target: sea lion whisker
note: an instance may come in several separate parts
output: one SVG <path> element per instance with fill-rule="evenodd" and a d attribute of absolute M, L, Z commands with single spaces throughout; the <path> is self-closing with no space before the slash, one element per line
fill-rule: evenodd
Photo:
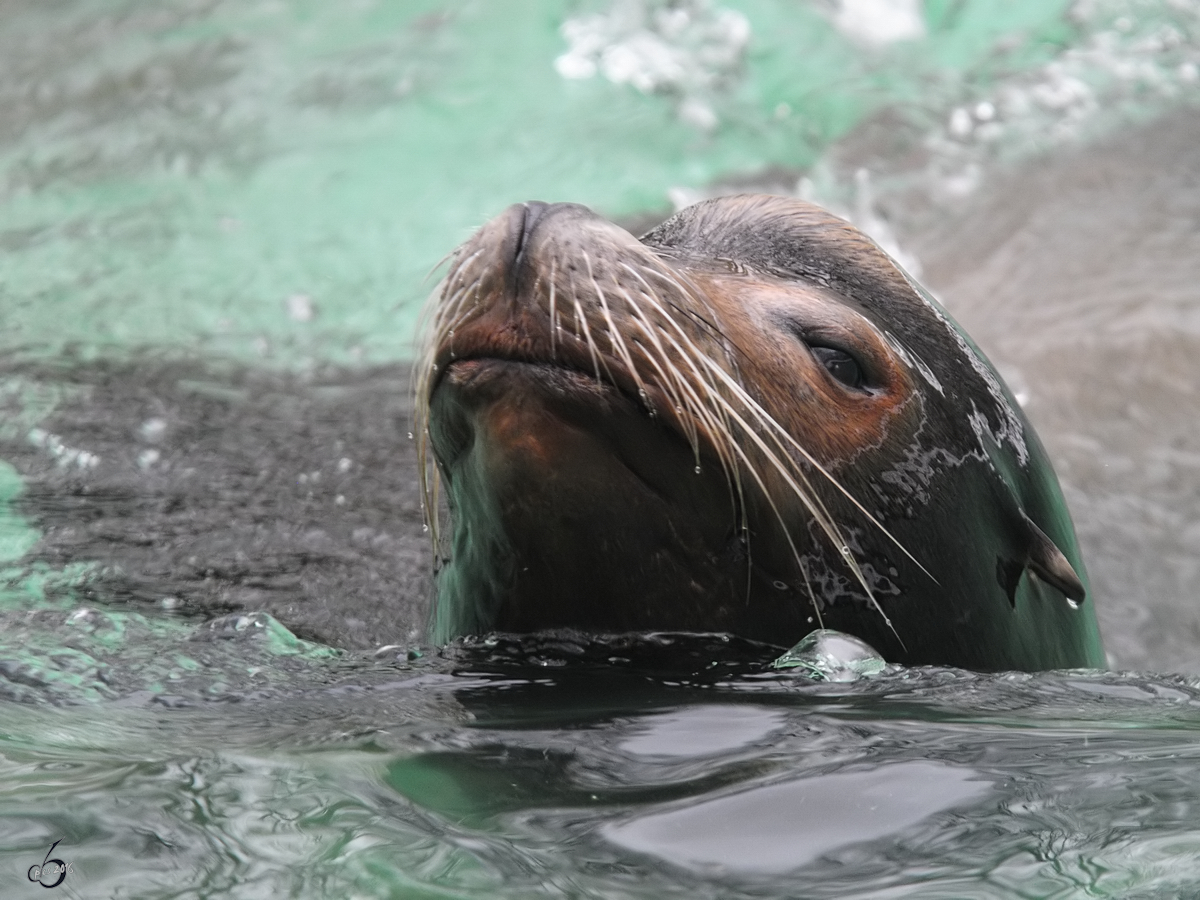
<path fill-rule="evenodd" d="M 764 425 L 769 425 L 768 432 L 781 450 L 786 448 L 780 442 L 781 437 L 840 492 L 867 520 L 887 537 L 925 574 L 937 583 L 936 579 L 888 529 L 872 514 L 868 511 L 856 497 L 805 448 L 744 390 L 737 382 L 728 377 L 727 373 L 709 360 L 703 360 L 712 367 L 716 375 L 725 380 L 731 390 L 740 395 L 739 399 L 756 410 L 756 415 Z"/>
<path fill-rule="evenodd" d="M 417 451 L 418 484 L 422 499 L 424 525 L 428 530 L 435 558 L 435 571 L 440 559 L 439 497 L 440 475 L 435 467 L 430 473 L 429 449 L 428 412 L 425 416 L 426 424 L 420 435 Z"/>
<path fill-rule="evenodd" d="M 824 504 L 812 489 L 807 479 L 795 465 L 785 466 L 774 452 L 769 449 L 756 432 L 752 432 L 739 416 L 739 421 L 752 439 L 813 515 L 818 524 L 831 540 L 864 588 L 872 602 L 887 622 L 887 617 L 877 603 L 859 568 L 858 564 Z M 765 430 L 780 451 L 786 451 L 778 438 L 782 432 L 804 457 L 861 511 L 911 558 L 911 554 L 872 516 L 856 500 L 833 475 L 826 470 L 802 447 L 795 443 L 782 427 L 722 369 L 706 357 L 702 360 L 729 387 L 760 423 L 771 426 Z M 803 481 L 807 491 L 801 489 L 794 480 L 793 475 Z M 912 560 L 925 571 L 918 561 Z"/>
<path fill-rule="evenodd" d="M 638 388 L 639 396 L 653 414 L 653 402 L 648 387 L 642 379 L 618 328 L 613 319 L 605 293 L 595 278 L 590 256 L 585 252 L 583 256 L 587 267 L 589 278 L 596 293 L 596 297 L 600 305 L 603 317 L 606 323 L 610 346 L 626 367 Z"/>
<path fill-rule="evenodd" d="M 434 372 L 434 360 L 437 349 L 437 340 L 431 340 L 426 346 L 420 360 L 418 374 L 415 380 L 414 433 L 417 437 L 417 461 L 419 489 L 422 499 L 424 524 L 429 531 L 435 555 L 435 567 L 439 558 L 439 525 L 437 517 L 437 505 L 439 476 L 435 468 L 430 476 L 429 443 L 430 396 Z"/>
<path fill-rule="evenodd" d="M 469 313 L 479 305 L 483 279 L 483 275 L 481 274 L 472 281 L 466 284 L 455 295 L 452 303 L 448 303 L 443 321 L 448 320 L 458 321 L 463 316 Z"/>
<path fill-rule="evenodd" d="M 782 461 L 788 457 L 776 454 L 754 428 L 746 421 L 729 400 L 718 393 L 713 393 L 713 400 L 721 405 L 751 441 L 755 443 L 773 469 L 779 474 L 830 538 L 840 546 L 844 542 L 837 531 L 831 514 L 813 490 L 806 476 L 794 464 L 788 465 Z M 750 407 L 747 411 L 753 418 L 754 408 Z"/>
<path fill-rule="evenodd" d="M 597 382 L 603 382 L 600 370 L 602 363 L 607 373 L 608 371 L 607 363 L 603 362 L 593 338 L 577 295 L 573 293 L 573 300 L 576 314 L 575 321 L 582 330 L 588 351 L 593 363 L 594 371 Z M 609 372 L 609 380 L 612 381 L 611 372 Z"/>
<path fill-rule="evenodd" d="M 417 327 L 424 329 L 427 325 L 436 328 L 444 313 L 443 309 L 448 295 L 452 295 L 459 289 L 454 287 L 454 292 L 451 291 L 451 278 L 448 274 L 436 284 L 423 302 L 418 317 Z M 426 336 L 424 343 L 429 344 L 436 344 L 436 334 Z"/>
<path fill-rule="evenodd" d="M 671 314 L 662 300 L 653 294 L 646 294 L 646 298 L 667 324 L 668 323 L 685 343 L 686 350 L 682 347 L 677 347 L 683 357 L 688 358 L 705 357 L 704 353 Z"/>
<path fill-rule="evenodd" d="M 666 338 L 689 366 L 695 378 L 695 383 L 710 401 L 706 403 L 695 392 L 692 382 L 685 379 L 681 382 L 692 402 L 688 406 L 687 412 L 701 421 L 726 475 L 735 486 L 739 504 L 745 517 L 746 509 L 738 459 L 742 461 L 774 508 L 774 501 L 768 494 L 755 466 L 736 441 L 730 423 L 730 417 L 738 418 L 734 409 L 696 365 L 694 357 L 671 334 L 665 334 Z M 680 332 L 681 337 L 688 338 L 668 315 L 668 319 Z M 743 429 L 747 429 L 745 423 L 741 422 Z M 792 540 L 788 534 L 789 545 Z"/>
<path fill-rule="evenodd" d="M 808 572 L 807 567 L 802 558 L 799 562 L 800 571 L 806 589 L 809 595 L 812 606 L 817 612 L 818 625 L 823 628 L 823 623 L 818 606 L 817 601 Z"/>
<path fill-rule="evenodd" d="M 704 291 L 682 272 L 665 268 L 657 258 L 651 257 L 650 264 L 645 270 L 651 275 L 656 275 L 692 303 L 695 307 L 715 313 L 711 303 L 706 299 Z M 706 324 L 710 324 L 701 317 L 697 317 Z"/>
<path fill-rule="evenodd" d="M 718 392 L 713 392 L 713 399 L 725 408 L 730 416 L 738 423 L 746 437 L 756 444 L 770 465 L 775 469 L 833 544 L 865 591 L 871 603 L 895 634 L 891 621 L 879 605 L 857 561 L 847 545 L 830 513 L 808 483 L 806 477 L 793 465 L 786 465 L 729 401 Z M 756 420 L 774 426 L 766 431 L 779 447 L 778 437 L 773 433 L 781 427 L 719 366 L 707 357 L 702 356 L 698 358 L 730 388 Z M 743 458 L 761 485 L 759 475 L 739 444 L 735 440 L 732 444 Z M 832 476 L 822 470 L 823 474 L 840 487 Z M 787 533 L 789 544 L 794 547 L 791 536 Z M 768 498 L 774 509 L 774 502 L 767 492 Z M 801 562 L 798 554 L 795 561 Z M 790 460 L 786 453 L 783 458 Z"/>
<path fill-rule="evenodd" d="M 666 314 L 665 309 L 667 305 L 685 317 L 699 323 L 712 335 L 724 340 L 725 336 L 720 328 L 714 323 L 698 313 L 695 309 L 680 305 L 674 301 L 664 301 L 637 269 L 625 263 L 621 265 L 644 285 L 648 298 L 657 298 L 660 309 Z M 649 273 L 660 277 L 694 307 L 711 309 L 710 305 L 703 297 L 703 293 L 694 285 L 687 285 L 675 278 L 654 268 L 649 268 Z"/>
<path fill-rule="evenodd" d="M 706 378 L 702 369 L 697 366 L 695 360 L 697 355 L 702 356 L 701 352 L 691 341 L 684 330 L 667 314 L 660 307 L 659 311 L 666 323 L 670 324 L 686 344 L 682 344 L 668 330 L 663 335 L 676 351 L 683 362 L 690 368 L 695 380 L 695 385 L 701 388 L 706 396 L 719 396 L 713 383 Z M 714 411 L 711 404 L 704 403 L 702 398 L 693 396 L 694 405 L 688 409 L 689 413 L 697 417 L 704 425 L 723 465 L 729 458 L 723 448 L 733 440 L 728 423 L 719 408 Z M 727 441 L 715 440 L 718 434 L 725 434 Z M 690 388 L 691 383 L 684 377 L 680 383 Z M 719 414 L 713 419 L 714 412 Z"/>
<path fill-rule="evenodd" d="M 659 336 L 660 329 L 655 329 L 638 303 L 619 281 L 613 275 L 613 282 L 624 297 L 635 323 L 662 357 L 661 361 L 647 352 L 646 358 L 659 374 L 660 381 L 666 391 L 669 385 L 676 385 L 676 391 L 671 391 L 675 400 L 685 400 L 676 407 L 685 407 L 689 414 L 680 418 L 696 454 L 696 465 L 700 467 L 700 447 L 697 433 L 691 423 L 697 420 L 706 432 L 724 471 L 730 490 L 731 503 L 742 512 L 743 524 L 746 516 L 745 498 L 737 464 L 729 449 L 735 443 L 727 419 L 721 415 L 714 417 L 713 412 L 721 413 L 720 404 L 706 403 L 671 359 Z M 677 353 L 688 361 L 705 396 L 712 394 L 714 385 L 707 380 L 691 360 L 691 354 L 667 333 Z M 603 290 L 596 284 L 602 307 L 614 336 L 620 340 L 620 335 L 614 324 Z M 657 296 L 647 296 L 647 300 L 667 319 L 674 325 L 681 336 L 688 340 L 683 330 L 661 306 Z M 626 366 L 635 367 L 626 351 Z M 683 397 L 676 393 L 677 389 L 683 389 Z"/>
<path fill-rule="evenodd" d="M 669 379 L 675 386 L 678 409 L 688 414 L 677 416 L 695 455 L 696 465 L 700 466 L 700 449 L 698 425 L 704 430 L 717 453 L 719 460 L 728 477 L 731 468 L 725 442 L 716 440 L 717 434 L 728 433 L 728 426 L 715 417 L 711 404 L 707 404 L 664 352 L 660 361 L 651 356 L 647 357 L 664 378 Z M 653 340 L 658 341 L 653 326 L 642 318 L 639 310 L 639 316 L 634 322 Z"/>
<path fill-rule="evenodd" d="M 462 308 L 462 301 L 467 291 L 454 298 L 456 302 L 455 307 L 449 310 L 441 319 L 436 327 L 437 340 L 435 347 L 441 345 L 446 338 L 453 339 L 454 331 L 473 314 L 473 308 Z"/>
<path fill-rule="evenodd" d="M 470 291 L 478 288 L 480 282 L 477 278 L 475 281 L 450 291 L 447 284 L 443 282 L 440 300 L 433 305 L 423 310 L 420 319 L 423 324 L 429 317 L 432 309 L 431 339 L 426 342 L 431 361 L 443 339 L 450 332 L 470 313 L 472 309 L 464 309 L 465 300 Z"/>
<path fill-rule="evenodd" d="M 558 322 L 556 303 L 556 258 L 552 258 L 549 282 L 548 315 L 550 326 L 550 334 L 551 356 L 553 360 L 557 358 L 556 346 Z"/>
<path fill-rule="evenodd" d="M 448 261 L 454 258 L 459 254 L 461 247 L 452 250 L 441 257 L 427 272 L 420 283 L 425 284 L 431 276 L 444 264 Z M 456 264 L 452 269 L 456 271 L 459 267 L 456 259 Z"/>
<path fill-rule="evenodd" d="M 712 410 L 695 391 L 692 385 L 672 360 L 660 340 L 661 328 L 657 328 L 647 319 L 643 310 L 637 307 L 634 311 L 634 323 L 653 344 L 659 358 L 647 353 L 647 358 L 658 371 L 665 387 L 669 385 L 669 395 L 679 422 L 693 451 L 696 465 L 700 466 L 700 446 L 698 426 L 712 435 L 717 429 L 718 423 L 712 416 Z"/>
<path fill-rule="evenodd" d="M 694 420 L 698 417 L 716 452 L 730 491 L 730 501 L 739 512 L 743 531 L 748 530 L 748 513 L 744 489 L 736 461 L 728 448 L 735 443 L 728 420 L 720 404 L 716 404 L 715 417 L 713 405 L 704 402 L 684 375 L 671 361 L 659 337 L 659 329 L 655 329 L 637 304 L 632 302 L 630 307 L 634 314 L 634 322 L 648 337 L 662 357 L 663 362 L 678 381 L 679 386 L 687 395 L 690 401 L 687 405 L 689 415 L 680 417 L 691 441 L 698 467 L 700 463 L 698 437 Z M 751 548 L 747 542 L 747 604 L 750 600 L 752 583 Z M 706 396 L 710 396 L 715 388 L 693 367 L 701 389 Z M 688 356 L 668 333 L 667 337 L 682 356 Z M 662 376 L 662 369 L 657 360 L 647 354 L 648 358 Z M 678 402 L 676 406 L 682 408 L 684 404 Z M 700 411 L 702 415 L 697 416 L 695 411 Z"/>
<path fill-rule="evenodd" d="M 464 258 L 456 258 L 447 273 L 446 278 L 446 285 L 452 285 L 457 283 L 461 284 L 461 275 L 471 264 L 485 252 L 481 249 Z M 476 283 L 480 276 L 476 276 Z"/>
<path fill-rule="evenodd" d="M 697 385 L 702 386 L 706 395 L 716 395 L 716 387 L 696 364 L 695 360 L 707 358 L 687 333 L 659 303 L 656 297 L 647 297 L 648 301 L 654 306 L 665 323 L 669 324 L 678 335 L 678 339 L 668 331 L 665 335 L 681 358 L 688 364 Z M 716 434 L 725 434 L 728 443 L 734 440 L 731 435 L 728 421 L 719 415 L 717 422 L 705 425 L 711 440 L 718 449 L 727 442 L 715 441 Z M 702 419 L 707 421 L 711 411 L 710 406 L 697 399 L 698 409 L 703 411 Z M 724 454 L 720 454 L 723 466 L 728 457 Z M 694 408 L 691 413 L 697 413 Z M 713 428 L 714 424 L 719 427 Z"/>
<path fill-rule="evenodd" d="M 624 294 L 635 324 L 652 346 L 641 344 L 646 358 L 657 371 L 664 390 L 674 408 L 682 408 L 684 404 L 683 398 L 679 392 L 681 386 L 687 388 L 686 380 L 669 358 L 665 348 L 659 338 L 658 331 L 646 317 L 645 313 L 632 297 L 624 286 L 617 282 L 618 289 Z M 681 421 L 681 426 L 685 428 L 690 443 L 697 455 L 697 464 L 699 450 L 698 439 L 691 418 Z M 663 361 L 656 359 L 651 350 L 655 351 Z"/>
<path fill-rule="evenodd" d="M 654 259 L 655 265 L 647 269 L 650 274 L 659 276 L 678 292 L 689 303 L 688 307 L 681 305 L 672 300 L 663 301 L 685 317 L 699 324 L 711 335 L 719 340 L 732 366 L 736 365 L 726 345 L 729 340 L 723 329 L 716 323 L 717 313 L 705 297 L 704 291 L 685 277 L 683 282 L 674 273 L 670 273 L 658 268 L 662 263 Z M 713 316 L 713 321 L 706 317 L 697 310 L 704 310 Z M 636 277 L 641 278 L 640 273 L 627 266 Z M 651 287 L 647 284 L 650 294 L 657 295 Z"/>
<path fill-rule="evenodd" d="M 796 562 L 801 569 L 802 574 L 807 578 L 803 565 L 802 557 L 783 515 L 757 469 L 743 447 L 736 443 L 732 445 L 759 489 L 762 495 L 766 498 L 768 505 L 781 527 L 782 532 Z M 812 607 L 817 619 L 819 627 L 824 628 L 823 618 L 815 597 L 810 588 L 810 597 L 812 601 Z M 801 501 L 805 499 L 801 493 Z M 886 622 L 888 617 L 884 616 Z"/>
<path fill-rule="evenodd" d="M 886 613 L 879 604 L 858 563 L 834 522 L 818 499 L 804 491 L 780 459 L 772 452 L 767 444 L 741 417 L 730 404 L 730 413 L 741 426 L 745 435 L 757 446 L 795 495 L 808 510 L 813 519 L 834 545 L 866 594 L 871 605 L 880 615 L 898 641 L 904 646 L 903 642 Z M 776 507 L 773 499 L 764 487 L 764 492 L 781 525 L 798 565 L 802 563 L 789 530 Z M 761 486 L 761 479 L 739 444 L 735 445 Z"/>
<path fill-rule="evenodd" d="M 419 320 L 425 320 L 432 315 L 430 335 L 418 356 L 417 375 L 415 380 L 414 433 L 417 437 L 418 482 L 423 506 L 423 517 L 434 550 L 435 565 L 439 564 L 440 532 L 439 510 L 440 496 L 440 475 L 435 466 L 431 467 L 429 456 L 429 399 L 434 379 L 437 372 L 435 361 L 439 346 L 471 312 L 472 308 L 464 308 L 467 297 L 475 290 L 478 305 L 478 291 L 482 283 L 482 274 L 469 283 L 461 283 L 452 289 L 450 279 L 484 251 L 480 250 L 461 261 L 457 261 L 454 270 L 440 283 L 440 291 L 435 289 Z"/>
<path fill-rule="evenodd" d="M 722 402 L 706 403 L 690 382 L 670 360 L 659 338 L 659 330 L 652 327 L 641 308 L 635 308 L 635 323 L 647 333 L 662 355 L 664 364 L 677 376 L 679 385 L 689 400 L 686 404 L 688 415 L 679 417 L 690 438 L 699 472 L 700 461 L 698 437 L 693 421 L 697 421 L 706 433 L 719 461 L 730 492 L 730 502 L 739 512 L 743 532 L 748 531 L 748 508 L 736 454 L 739 449 Z M 715 392 L 715 387 L 695 365 L 687 353 L 669 333 L 663 334 L 691 368 L 696 379 L 696 387 L 707 397 L 717 396 L 718 401 L 723 400 Z M 747 603 L 750 602 L 752 583 L 751 547 L 747 543 Z"/>

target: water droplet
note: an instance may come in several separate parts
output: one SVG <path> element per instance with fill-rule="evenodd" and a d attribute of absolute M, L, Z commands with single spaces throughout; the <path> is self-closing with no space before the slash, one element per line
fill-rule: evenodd
<path fill-rule="evenodd" d="M 778 580 L 774 580 L 773 585 L 776 589 L 781 590 L 785 590 L 789 587 L 785 582 Z"/>
<path fill-rule="evenodd" d="M 411 431 L 407 433 L 407 437 L 409 440 L 413 440 L 415 435 Z"/>
<path fill-rule="evenodd" d="M 1068 606 L 1073 610 L 1079 609 L 1081 605 L 1080 602 L 1075 600 L 1071 598 L 1066 598 Z"/>
<path fill-rule="evenodd" d="M 701 466 L 697 465 L 694 470 L 695 474 L 699 475 L 702 474 L 702 470 Z"/>
<path fill-rule="evenodd" d="M 422 531 L 424 532 L 428 532 L 430 527 L 426 524 L 422 526 Z"/>

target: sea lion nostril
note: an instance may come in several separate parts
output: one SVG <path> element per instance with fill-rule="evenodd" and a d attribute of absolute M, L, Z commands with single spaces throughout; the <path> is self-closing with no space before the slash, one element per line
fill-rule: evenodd
<path fill-rule="evenodd" d="M 521 274 L 527 263 L 527 251 L 534 231 L 545 217 L 547 212 L 555 205 L 539 201 L 530 201 L 521 204 L 522 216 L 519 224 L 510 267 L 509 289 L 512 294 L 518 293 L 521 280 Z"/>
<path fill-rule="evenodd" d="M 523 257 L 528 246 L 531 236 L 552 205 L 541 201 L 529 201 L 522 204 L 524 212 L 520 233 L 515 250 L 514 262 L 518 265 L 523 261 Z"/>

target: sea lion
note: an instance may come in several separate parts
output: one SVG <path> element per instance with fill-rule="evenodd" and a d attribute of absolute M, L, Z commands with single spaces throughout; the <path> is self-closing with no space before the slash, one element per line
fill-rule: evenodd
<path fill-rule="evenodd" d="M 439 481 L 444 481 L 454 530 L 436 576 L 435 639 L 494 630 L 522 632 L 561 627 L 597 632 L 662 630 L 724 632 L 788 646 L 819 626 L 857 635 L 894 662 L 993 670 L 1104 666 L 1103 650 L 1070 517 L 1045 451 L 998 374 L 941 306 L 860 231 L 814 205 L 782 196 L 744 195 L 699 202 L 638 238 L 580 205 L 531 202 L 510 207 L 457 249 L 432 312 L 417 388 L 428 512 L 436 512 Z"/>

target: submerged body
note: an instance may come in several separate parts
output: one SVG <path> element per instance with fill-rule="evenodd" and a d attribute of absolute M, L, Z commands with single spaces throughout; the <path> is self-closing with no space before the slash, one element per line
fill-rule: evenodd
<path fill-rule="evenodd" d="M 788 646 L 819 626 L 855 634 L 893 661 L 992 670 L 1103 666 L 1104 656 L 1070 519 L 1051 467 L 1035 434 L 993 368 L 943 310 L 861 233 L 813 205 L 786 198 L 747 195 L 708 201 L 686 209 L 639 240 L 579 205 L 530 203 L 511 207 L 457 251 L 439 301 L 419 387 L 427 440 L 446 486 L 454 531 L 437 579 L 436 636 L 567 627 L 596 632 L 663 630 L 725 632 Z"/>

